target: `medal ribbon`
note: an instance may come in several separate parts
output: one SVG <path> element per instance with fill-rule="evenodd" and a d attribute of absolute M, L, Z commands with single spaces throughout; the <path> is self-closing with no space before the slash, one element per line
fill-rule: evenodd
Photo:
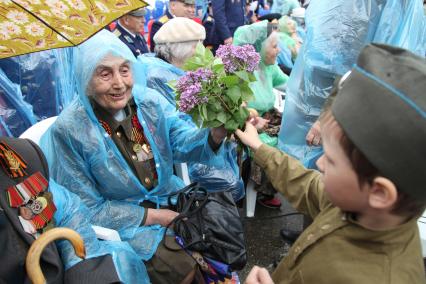
<path fill-rule="evenodd" d="M 33 199 L 40 193 L 45 191 L 48 186 L 48 182 L 45 178 L 40 172 L 37 172 L 32 175 L 20 183 L 15 186 L 10 186 L 6 192 L 8 200 L 10 206 L 16 208 L 21 206 L 27 203 L 32 199 Z"/>
<path fill-rule="evenodd" d="M 15 151 L 8 145 L 4 142 L 0 142 L 0 162 L 4 170 L 6 171 L 10 178 L 12 178 L 23 177 L 27 175 L 26 171 L 27 165 L 24 159 Z"/>
<path fill-rule="evenodd" d="M 50 221 L 53 217 L 53 216 L 57 209 L 53 202 L 49 199 L 48 200 L 48 204 L 44 210 L 39 214 L 37 215 L 32 219 L 30 221 L 34 226 L 37 230 L 44 228 Z"/>

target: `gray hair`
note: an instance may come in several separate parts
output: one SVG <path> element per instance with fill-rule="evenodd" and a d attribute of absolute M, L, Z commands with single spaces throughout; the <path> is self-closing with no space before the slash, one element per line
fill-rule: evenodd
<path fill-rule="evenodd" d="M 191 41 L 171 43 L 160 43 L 155 45 L 155 52 L 159 57 L 163 58 L 173 65 L 182 63 L 193 55 L 195 49 L 195 45 L 200 41 L 197 40 L 195 41 Z"/>

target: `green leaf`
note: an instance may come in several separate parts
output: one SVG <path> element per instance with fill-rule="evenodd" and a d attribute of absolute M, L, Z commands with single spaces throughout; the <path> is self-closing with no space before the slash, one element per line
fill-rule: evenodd
<path fill-rule="evenodd" d="M 226 93 L 228 98 L 234 103 L 238 103 L 239 99 L 241 98 L 241 94 L 240 89 L 238 86 L 234 86 L 230 88 L 226 91 Z M 226 99 L 225 97 L 224 99 Z"/>
<path fill-rule="evenodd" d="M 225 129 L 231 131 L 235 131 L 238 127 L 239 124 L 235 121 L 235 120 L 232 119 L 228 120 L 225 124 Z"/>
<path fill-rule="evenodd" d="M 214 121 L 209 121 L 205 123 L 205 127 L 207 127 L 212 128 L 221 126 L 223 123 L 217 120 L 212 120 Z"/>
<path fill-rule="evenodd" d="M 201 118 L 202 116 L 203 120 L 208 120 L 208 113 L 207 108 L 205 104 L 204 104 L 200 106 L 201 108 L 200 112 L 201 114 Z"/>
<path fill-rule="evenodd" d="M 227 122 L 227 117 L 225 113 L 224 112 L 220 112 L 219 114 L 218 112 L 216 119 L 224 124 Z"/>
<path fill-rule="evenodd" d="M 239 81 L 239 78 L 237 76 L 231 75 L 229 75 L 224 77 L 220 80 L 225 84 L 226 84 L 226 86 L 230 88 L 231 87 L 235 85 L 238 85 Z"/>
<path fill-rule="evenodd" d="M 234 73 L 234 74 L 243 80 L 247 82 L 250 82 L 249 75 L 249 73 L 245 71 L 238 71 Z"/>

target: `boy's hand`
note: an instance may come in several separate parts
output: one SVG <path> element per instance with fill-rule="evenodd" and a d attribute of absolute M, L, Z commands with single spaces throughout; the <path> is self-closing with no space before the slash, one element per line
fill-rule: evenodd
<path fill-rule="evenodd" d="M 259 266 L 254 266 L 247 277 L 245 284 L 274 284 L 274 283 L 268 272 L 265 268 L 257 267 Z"/>
<path fill-rule="evenodd" d="M 250 122 L 246 122 L 245 131 L 243 132 L 239 129 L 237 129 L 235 133 L 244 144 L 248 146 L 254 151 L 256 151 L 262 144 L 262 143 L 258 135 L 256 128 Z"/>

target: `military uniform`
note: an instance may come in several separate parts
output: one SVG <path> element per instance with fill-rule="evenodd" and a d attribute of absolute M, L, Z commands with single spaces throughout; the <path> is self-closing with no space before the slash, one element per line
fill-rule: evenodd
<path fill-rule="evenodd" d="M 117 24 L 116 28 L 113 32 L 118 38 L 128 46 L 134 55 L 136 57 L 142 54 L 147 53 L 149 52 L 146 41 L 143 36 L 139 35 L 141 34 L 134 35 L 129 32 L 121 26 L 119 22 L 117 22 Z"/>
<path fill-rule="evenodd" d="M 369 230 L 359 225 L 354 216 L 344 212 L 332 205 L 324 193 L 324 186 L 319 172 L 305 169 L 301 163 L 276 149 L 263 144 L 256 152 L 254 159 L 265 170 L 275 189 L 284 195 L 296 210 L 311 217 L 315 220 L 303 233 L 293 245 L 289 253 L 281 262 L 273 273 L 272 278 L 276 284 L 282 283 L 297 284 L 307 283 L 326 284 L 355 283 L 372 284 L 426 283 L 416 217 L 394 228 L 380 231 Z"/>
<path fill-rule="evenodd" d="M 155 43 L 153 39 L 155 34 L 162 26 L 164 24 L 169 20 L 175 17 L 167 10 L 165 15 L 164 15 L 158 19 L 159 20 L 153 22 L 149 35 L 150 41 L 150 51 L 154 53 Z"/>
<path fill-rule="evenodd" d="M 136 136 L 136 129 L 138 124 L 136 116 L 136 104 L 132 98 L 123 110 L 125 113 L 125 118 L 120 121 L 115 120 L 113 116 L 106 111 L 93 100 L 91 102 L 93 110 L 101 125 L 110 136 L 129 166 L 142 184 L 149 190 L 157 185 L 157 173 L 154 158 L 150 152 L 150 146 L 146 138 L 140 138 L 141 142 L 134 141 Z M 157 250 L 151 259 L 145 263 L 150 279 L 154 283 L 163 284 L 172 283 L 180 283 L 197 265 L 194 259 L 181 249 L 175 241 L 173 237 L 166 236 L 168 246 L 174 247 L 175 251 L 167 249 L 161 244 L 158 246 Z M 139 204 L 145 208 L 156 208 L 156 204 L 148 201 Z M 141 224 L 142 227 L 146 220 L 147 210 L 145 210 L 145 215 Z M 209 140 L 212 148 L 217 148 L 213 141 Z M 139 132 L 139 136 L 144 137 L 143 132 Z"/>
<path fill-rule="evenodd" d="M 223 44 L 224 40 L 230 37 L 232 37 L 236 29 L 240 26 L 244 25 L 245 19 L 245 0 L 213 0 L 212 3 L 213 16 L 215 24 L 215 32 L 218 36 L 218 41 L 216 45 Z"/>
<path fill-rule="evenodd" d="M 3 170 L 0 169 L 0 261 L 0 283 L 30 283 L 25 268 L 25 261 L 27 253 L 36 236 L 48 227 L 53 225 L 53 214 L 55 210 L 53 200 L 48 197 L 48 170 L 47 163 L 41 150 L 30 140 L 2 137 L 0 141 L 0 158 Z M 54 241 L 43 250 L 40 261 L 41 268 L 48 283 L 96 283 L 100 281 L 104 283 L 120 283 L 111 256 L 107 255 L 88 259 L 81 261 L 65 272 L 64 267 Z M 24 224 L 36 225 L 37 233 L 30 233 Z M 17 168 L 22 172 L 11 175 L 10 167 Z M 37 201 L 42 200 L 41 205 L 39 212 L 35 212 Z M 17 192 L 24 187 L 27 198 L 21 198 L 23 191 Z M 33 177 L 37 177 L 36 185 L 34 184 L 35 180 Z"/>

